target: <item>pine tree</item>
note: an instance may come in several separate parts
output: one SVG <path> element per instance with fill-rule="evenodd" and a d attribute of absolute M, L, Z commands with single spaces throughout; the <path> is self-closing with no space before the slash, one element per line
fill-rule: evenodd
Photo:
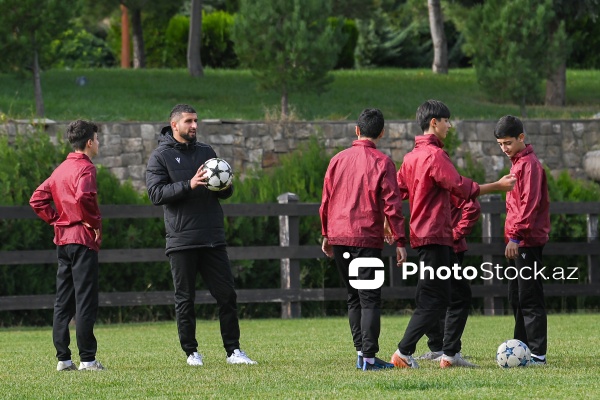
<path fill-rule="evenodd" d="M 242 64 L 251 69 L 261 88 L 268 90 L 278 90 L 281 95 L 281 117 L 285 120 L 288 116 L 288 95 L 296 90 L 323 92 L 333 80 L 330 70 L 335 66 L 343 41 L 339 39 L 339 30 L 334 29 L 332 24 L 327 23 L 331 8 L 331 0 L 241 0 L 239 12 L 236 17 L 233 34 L 236 52 Z"/>

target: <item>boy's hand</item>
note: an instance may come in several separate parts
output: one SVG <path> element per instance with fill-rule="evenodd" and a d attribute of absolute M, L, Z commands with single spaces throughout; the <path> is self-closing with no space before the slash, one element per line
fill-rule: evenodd
<path fill-rule="evenodd" d="M 407 259 L 407 252 L 405 247 L 397 247 L 396 249 L 397 261 L 397 266 L 400 267 L 404 261 L 405 262 Z"/>
<path fill-rule="evenodd" d="M 508 259 L 516 259 L 518 256 L 519 248 L 518 244 L 511 241 L 509 241 L 506 247 L 505 252 L 505 257 Z"/>
<path fill-rule="evenodd" d="M 516 175 L 511 174 L 503 176 L 501 179 L 500 178 L 497 182 L 498 186 L 499 186 L 498 190 L 506 192 L 511 191 L 514 187 L 515 184 L 517 180 L 515 176 Z"/>
<path fill-rule="evenodd" d="M 384 223 L 384 241 L 389 244 L 392 245 L 395 241 L 393 237 L 393 236 L 389 222 L 387 218 L 385 218 Z"/>
<path fill-rule="evenodd" d="M 327 257 L 332 258 L 333 256 L 333 246 L 328 243 L 328 241 L 327 237 L 323 237 L 322 246 L 322 250 L 325 254 Z"/>

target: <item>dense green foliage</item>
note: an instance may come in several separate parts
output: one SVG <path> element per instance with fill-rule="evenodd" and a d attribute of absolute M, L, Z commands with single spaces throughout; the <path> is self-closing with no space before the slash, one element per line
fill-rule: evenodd
<path fill-rule="evenodd" d="M 541 98 L 541 83 L 549 71 L 555 69 L 568 51 L 564 23 L 560 24 L 553 36 L 547 34 L 555 20 L 555 14 L 552 8 L 552 0 L 539 1 L 535 0 L 490 0 L 473 9 L 466 24 L 465 34 L 467 38 L 464 50 L 473 57 L 472 62 L 476 70 L 479 83 L 490 99 L 497 101 L 509 100 L 522 106 L 521 114 L 525 113 L 525 105 L 539 102 Z"/>
<path fill-rule="evenodd" d="M 233 38 L 236 44 L 236 52 L 243 65 L 251 69 L 261 88 L 279 93 L 281 97 L 281 113 L 287 116 L 288 94 L 303 91 L 320 93 L 327 89 L 334 77 L 328 72 L 335 67 L 342 42 L 339 29 L 335 29 L 328 21 L 332 1 L 312 0 L 261 0 L 257 1 L 241 0 L 240 9 L 235 21 Z"/>
<path fill-rule="evenodd" d="M 80 28 L 74 28 L 62 32 L 58 38 L 52 41 L 44 56 L 48 59 L 48 64 L 53 68 L 86 68 L 111 67 L 115 65 L 115 57 L 112 51 L 103 40 Z"/>

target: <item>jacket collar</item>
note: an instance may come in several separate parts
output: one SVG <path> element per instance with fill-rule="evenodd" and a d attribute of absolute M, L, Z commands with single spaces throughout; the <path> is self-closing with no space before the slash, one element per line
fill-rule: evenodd
<path fill-rule="evenodd" d="M 420 145 L 433 145 L 437 147 L 442 148 L 444 147 L 444 143 L 433 134 L 430 134 L 426 135 L 420 135 L 415 137 L 415 147 L 419 146 Z"/>
<path fill-rule="evenodd" d="M 355 140 L 352 142 L 352 146 L 361 146 L 365 147 L 376 148 L 376 144 L 373 141 L 369 140 L 364 139 L 360 140 Z"/>
<path fill-rule="evenodd" d="M 514 156 L 515 157 L 511 158 L 511 162 L 514 164 L 523 157 L 530 154 L 534 153 L 533 148 L 531 144 L 526 144 L 525 148 Z"/>
<path fill-rule="evenodd" d="M 82 153 L 74 152 L 72 152 L 67 155 L 67 159 L 84 159 L 90 162 L 92 162 L 91 160 L 86 154 Z"/>

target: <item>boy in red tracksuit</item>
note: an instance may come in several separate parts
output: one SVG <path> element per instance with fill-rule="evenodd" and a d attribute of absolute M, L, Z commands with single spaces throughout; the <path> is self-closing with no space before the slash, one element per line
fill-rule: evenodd
<path fill-rule="evenodd" d="M 397 183 L 395 178 L 396 168 L 391 158 L 376 149 L 376 143 L 384 135 L 384 117 L 379 109 L 365 109 L 359 116 L 355 131 L 358 139 L 352 143 L 352 147 L 340 152 L 331 159 L 325 176 L 320 211 L 323 238 L 322 250 L 329 257 L 333 257 L 348 294 L 347 301 L 350 326 L 355 348 L 358 354 L 357 367 L 365 371 L 393 368 L 393 365 L 375 357 L 379 350 L 381 289 L 356 289 L 350 283 L 350 265 L 353 260 L 367 257 L 381 260 L 384 240 L 384 220 L 387 218 L 393 237 L 397 244 L 396 252 L 398 265 L 406 260 L 404 221 Z M 375 280 L 376 268 L 358 268 L 358 280 Z"/>
<path fill-rule="evenodd" d="M 472 295 L 470 284 L 467 279 L 455 279 L 451 277 L 451 297 L 450 304 L 446 312 L 441 315 L 439 323 L 434 325 L 426 334 L 428 338 L 428 346 L 430 351 L 419 357 L 420 359 L 440 361 L 443 354 L 443 341 L 450 341 L 450 347 L 459 353 L 461 349 L 461 339 L 467 320 L 471 305 Z M 481 212 L 480 203 L 476 200 L 462 201 L 451 195 L 452 206 L 451 211 L 451 218 L 453 229 L 453 250 L 451 254 L 451 264 L 462 266 L 465 252 L 468 250 L 466 238 L 478 220 Z"/>
<path fill-rule="evenodd" d="M 98 255 L 101 239 L 101 216 L 97 199 L 96 169 L 91 159 L 98 154 L 99 146 L 97 125 L 89 121 L 77 120 L 69 125 L 67 132 L 68 139 L 74 150 L 32 194 L 30 204 L 38 216 L 54 228 L 54 242 L 57 246 L 58 265 L 56 281 L 56 300 L 54 305 L 53 328 L 53 339 L 58 360 L 57 371 L 77 370 L 71 359 L 69 325 L 74 316 L 76 317 L 76 336 L 81 364 L 79 370 L 90 370 L 97 371 L 105 369 L 96 359 L 97 343 L 93 330 L 97 315 L 99 301 L 98 276 L 99 272 Z"/>
<path fill-rule="evenodd" d="M 532 276 L 535 265 L 542 269 L 542 251 L 549 238 L 550 226 L 549 197 L 546 174 L 531 145 L 525 143 L 525 135 L 522 122 L 516 117 L 508 115 L 501 118 L 495 127 L 494 134 L 501 149 L 510 158 L 512 165 L 510 172 L 517 178 L 514 190 L 506 195 L 507 214 L 505 224 L 505 240 L 507 244 L 505 254 L 511 266 L 516 267 L 519 272 L 516 279 L 509 280 L 509 301 L 512 306 L 515 320 L 514 337 L 525 343 L 531 349 L 532 365 L 546 365 L 547 339 L 547 316 L 544 297 L 542 278 Z"/>
<path fill-rule="evenodd" d="M 400 190 L 408 194 L 411 213 L 410 222 L 410 246 L 417 250 L 421 262 L 426 266 L 436 269 L 442 266 L 451 267 L 451 255 L 454 242 L 451 215 L 451 195 L 463 200 L 472 200 L 481 195 L 496 191 L 510 191 L 514 185 L 515 179 L 509 175 L 502 177 L 498 182 L 480 185 L 469 179 L 458 174 L 448 155 L 443 149 L 443 142 L 450 127 L 450 111 L 444 103 L 434 100 L 428 100 L 417 109 L 416 117 L 424 135 L 415 137 L 415 148 L 406 155 L 397 176 Z M 437 322 L 450 305 L 452 288 L 450 279 L 441 279 L 426 273 L 417 285 L 416 308 L 407 326 L 404 335 L 390 361 L 396 366 L 403 368 L 419 368 L 412 355 L 420 338 Z M 444 340 L 443 355 L 439 363 L 442 368 L 454 366 L 471 366 L 460 355 L 450 341 Z"/>

